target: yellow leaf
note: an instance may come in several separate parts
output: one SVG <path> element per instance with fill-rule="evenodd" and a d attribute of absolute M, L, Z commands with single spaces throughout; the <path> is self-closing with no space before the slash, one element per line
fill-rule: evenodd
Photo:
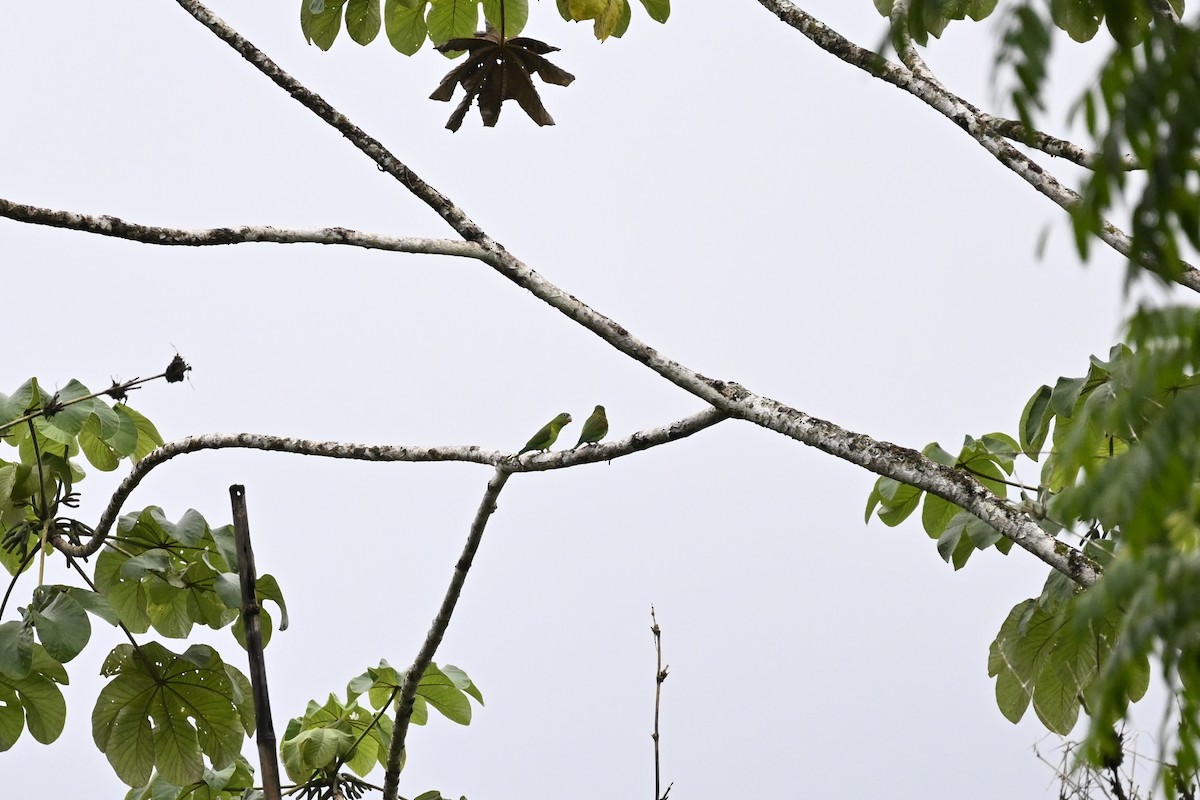
<path fill-rule="evenodd" d="M 591 19 L 598 19 L 605 10 L 610 0 L 569 0 L 568 3 L 569 12 L 573 20 L 580 21 Z"/>
<path fill-rule="evenodd" d="M 606 0 L 605 9 L 595 18 L 594 29 L 594 34 L 599 41 L 604 41 L 613 33 L 620 19 L 623 6 L 623 0 Z"/>

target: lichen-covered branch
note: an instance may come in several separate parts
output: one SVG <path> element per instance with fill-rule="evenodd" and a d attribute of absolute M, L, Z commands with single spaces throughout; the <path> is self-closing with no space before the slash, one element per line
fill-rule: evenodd
<path fill-rule="evenodd" d="M 406 735 L 412 715 L 417 689 L 425 670 L 431 662 L 448 626 L 489 519 L 496 510 L 496 500 L 511 474 L 506 466 L 499 466 L 488 483 L 442 601 L 425 639 L 413 662 L 405 673 L 397 701 L 397 711 L 385 767 L 383 800 L 398 800 L 398 780 L 404 752 Z"/>
<path fill-rule="evenodd" d="M 339 227 L 312 229 L 296 229 L 267 226 L 241 226 L 190 230 L 141 224 L 106 215 L 90 215 L 31 206 L 0 198 L 0 216 L 23 222 L 85 232 L 150 244 L 168 246 L 211 246 L 247 243 L 309 243 L 350 246 L 407 253 L 416 253 L 478 258 L 484 253 L 478 244 L 467 241 L 413 237 L 399 237 L 371 234 Z"/>
<path fill-rule="evenodd" d="M 129 496 L 152 470 L 175 457 L 204 450 L 233 449 L 248 449 L 332 458 L 384 462 L 437 462 L 454 461 L 503 467 L 510 472 L 531 472 L 559 469 L 616 459 L 688 437 L 725 419 L 727 415 L 714 408 L 707 409 L 667 425 L 640 431 L 622 438 L 596 445 L 519 457 L 511 452 L 481 448 L 475 445 L 425 446 L 374 445 L 312 440 L 249 433 L 199 435 L 164 444 L 138 462 L 112 495 L 90 540 L 76 545 L 58 533 L 50 536 L 49 542 L 60 551 L 73 557 L 85 557 L 99 551 Z"/>

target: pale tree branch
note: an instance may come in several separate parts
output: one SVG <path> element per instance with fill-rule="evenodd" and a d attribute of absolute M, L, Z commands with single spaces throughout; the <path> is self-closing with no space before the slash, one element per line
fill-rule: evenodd
<path fill-rule="evenodd" d="M 961 128 L 1011 171 L 1064 210 L 1070 212 L 1079 206 L 1082 198 L 1037 163 L 991 131 L 981 111 L 943 86 L 923 64 L 907 36 L 906 22 L 896 10 L 908 4 L 897 1 L 893 7 L 893 21 L 909 44 L 900 46 L 902 59 L 911 62 L 918 69 L 909 69 L 886 61 L 876 54 L 852 43 L 787 0 L 757 0 L 760 4 L 827 52 L 911 94 Z M 1102 218 L 1096 236 L 1126 258 L 1134 260 L 1130 236 L 1109 221 Z M 1200 291 L 1200 270 L 1182 261 L 1182 272 L 1174 281 L 1194 291 Z M 1153 266 L 1141 257 L 1136 261 L 1143 266 Z"/>
<path fill-rule="evenodd" d="M 518 457 L 515 453 L 482 448 L 475 445 L 426 446 L 374 445 L 312 440 L 249 433 L 199 435 L 164 444 L 139 461 L 119 485 L 105 508 L 90 540 L 81 544 L 74 544 L 59 534 L 52 534 L 48 540 L 62 553 L 75 557 L 87 557 L 100 549 L 117 519 L 126 500 L 152 470 L 175 457 L 204 450 L 249 449 L 331 458 L 383 462 L 462 462 L 501 467 L 510 472 L 531 472 L 559 469 L 616 459 L 688 437 L 725 419 L 726 415 L 713 407 L 667 425 L 640 431 L 624 438 L 584 447 Z"/>
<path fill-rule="evenodd" d="M 1085 586 L 1095 583 L 1101 571 L 1096 562 L 1059 541 L 1039 527 L 1033 519 L 1013 508 L 965 472 L 941 465 L 913 450 L 854 433 L 728 382 L 711 379 L 668 358 L 640 340 L 624 328 L 543 278 L 489 237 L 452 202 L 416 176 L 379 143 L 280 68 L 196 0 L 176 0 L 185 9 L 261 71 L 333 127 L 442 216 L 460 234 L 486 250 L 482 258 L 500 274 L 592 332 L 617 349 L 727 415 L 752 422 L 879 474 L 926 491 L 969 511 L 1055 569 Z M 783 0 L 759 0 L 833 54 L 922 97 L 929 95 L 945 105 L 947 98 L 933 91 L 927 82 L 915 80 L 910 71 L 851 43 Z M 985 132 L 968 109 L 954 115 L 934 105 L 968 129 L 971 123 L 984 142 L 1007 148 L 1017 164 L 1025 163 L 1027 172 L 1040 174 L 1042 169 L 1011 147 Z M 55 546 L 73 556 L 68 543 L 59 541 Z"/>
<path fill-rule="evenodd" d="M 0 216 L 23 222 L 103 235 L 148 244 L 168 246 L 210 246 L 246 243 L 311 243 L 333 245 L 337 244 L 397 252 L 480 258 L 484 252 L 480 246 L 470 241 L 376 235 L 339 227 L 312 229 L 296 229 L 267 226 L 240 226 L 190 230 L 141 224 L 106 215 L 90 215 L 67 211 L 42 208 L 0 198 Z"/>
<path fill-rule="evenodd" d="M 1157 21 L 1171 25 L 1177 26 L 1181 24 L 1181 20 L 1169 0 L 1150 0 L 1149 4 L 1154 15 Z"/>
<path fill-rule="evenodd" d="M 412 664 L 405 673 L 397 702 L 397 712 L 385 766 L 383 800 L 398 800 L 398 781 L 405 745 L 406 734 L 411 718 L 418 686 L 425 670 L 429 666 L 444 635 L 476 553 L 480 545 L 487 522 L 496 509 L 496 500 L 511 474 L 506 466 L 499 466 L 489 482 L 474 518 L 466 541 L 441 604 L 424 641 Z"/>

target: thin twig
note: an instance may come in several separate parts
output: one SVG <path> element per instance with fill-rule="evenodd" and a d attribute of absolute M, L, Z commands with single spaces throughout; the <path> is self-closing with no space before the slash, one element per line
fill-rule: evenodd
<path fill-rule="evenodd" d="M 135 378 L 122 383 L 115 383 L 106 389 L 68 400 L 55 402 L 51 408 L 39 408 L 11 421 L 0 425 L 0 435 L 9 428 L 21 423 L 33 420 L 39 417 L 48 417 L 51 413 L 56 414 L 65 408 L 97 397 L 106 396 L 115 397 L 134 389 L 141 385 L 167 376 L 170 370 L 145 378 Z M 5 201 L 0 198 L 0 216 L 4 216 L 2 211 Z"/>
<path fill-rule="evenodd" d="M 281 796 L 279 768 L 276 753 L 276 739 L 271 712 L 263 646 L 260 616 L 261 609 L 256 595 L 256 567 L 251 543 L 244 485 L 231 485 L 230 492 L 241 597 L 241 605 L 256 721 L 256 737 L 263 791 L 267 800 L 280 800 Z"/>
<path fill-rule="evenodd" d="M 28 552 L 24 557 L 18 568 L 11 577 L 6 590 L 0 603 L 0 618 L 2 618 L 15 585 L 33 558 L 38 555 L 41 549 L 35 549 Z"/>
<path fill-rule="evenodd" d="M 424 642 L 404 676 L 397 704 L 397 713 L 385 766 L 383 800 L 397 800 L 399 772 L 404 751 L 406 734 L 411 718 L 418 686 L 425 671 L 431 662 L 448 626 L 489 519 L 496 510 L 496 500 L 511 474 L 507 467 L 499 466 L 489 481 L 443 599 Z"/>
<path fill-rule="evenodd" d="M 690 436 L 725 419 L 726 415 L 716 409 L 710 408 L 667 425 L 641 431 L 625 438 L 577 449 L 556 451 L 518 459 L 513 453 L 486 449 L 473 445 L 423 447 L 419 446 L 390 446 L 321 441 L 255 434 L 213 434 L 190 437 L 161 445 L 136 464 L 111 497 L 90 540 L 78 546 L 58 534 L 51 533 L 50 543 L 61 552 L 78 557 L 88 556 L 97 551 L 115 522 L 127 498 L 154 468 L 179 455 L 206 450 L 241 448 L 333 458 L 370 461 L 407 462 L 457 461 L 495 466 L 505 465 L 506 469 L 516 472 L 551 470 L 616 459 Z"/>
<path fill-rule="evenodd" d="M 654 727 L 652 737 L 654 745 L 655 789 L 655 800 L 666 800 L 673 783 L 667 787 L 666 793 L 661 791 L 660 736 L 660 715 L 662 686 L 668 675 L 668 669 L 662 665 L 661 630 L 656 619 L 654 607 L 651 607 L 652 626 L 651 630 L 653 634 L 656 656 Z"/>

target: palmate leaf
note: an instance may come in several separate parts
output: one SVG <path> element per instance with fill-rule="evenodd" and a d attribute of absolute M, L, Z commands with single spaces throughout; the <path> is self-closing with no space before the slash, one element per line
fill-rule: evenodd
<path fill-rule="evenodd" d="M 180 787 L 203 780 L 205 756 L 217 771 L 229 766 L 239 754 L 248 726 L 243 726 L 249 698 L 243 697 L 238 682 L 230 678 L 237 670 L 223 663 L 214 649 L 198 644 L 179 655 L 154 642 L 140 646 L 122 645 L 114 649 L 105 662 L 101 674 L 114 677 L 100 693 L 92 717 L 93 739 L 121 779 L 131 786 L 146 786 L 155 770 L 167 781 Z"/>
<path fill-rule="evenodd" d="M 6 751 L 12 746 L 26 727 L 36 741 L 45 744 L 55 741 L 61 733 L 65 724 L 66 712 L 65 701 L 58 686 L 68 684 L 68 676 L 62 665 L 49 656 L 40 645 L 32 644 L 27 668 L 23 675 L 17 676 L 0 670 L 0 751 Z"/>
<path fill-rule="evenodd" d="M 353 695 L 345 704 L 331 694 L 325 704 L 309 703 L 304 716 L 291 719 L 286 729 L 281 746 L 281 756 L 290 779 L 299 782 L 308 780 L 313 774 L 331 770 L 344 759 L 346 766 L 357 774 L 365 776 L 378 764 L 382 765 L 386 759 L 387 748 L 392 732 L 392 721 L 384 715 L 373 722 L 375 715 L 355 701 Z"/>
<path fill-rule="evenodd" d="M 465 61 L 447 74 L 430 96 L 433 100 L 450 101 L 457 85 L 465 90 L 464 97 L 447 122 L 447 129 L 458 131 L 472 102 L 477 102 L 485 126 L 492 127 L 496 125 L 504 100 L 516 100 L 529 117 L 540 126 L 553 125 L 554 121 L 544 107 L 532 80 L 534 74 L 549 83 L 567 87 L 575 78 L 543 57 L 559 49 L 537 40 L 522 37 L 501 41 L 497 32 L 491 31 L 472 38 L 453 38 L 437 48 L 443 52 L 462 50 L 468 52 Z"/>

